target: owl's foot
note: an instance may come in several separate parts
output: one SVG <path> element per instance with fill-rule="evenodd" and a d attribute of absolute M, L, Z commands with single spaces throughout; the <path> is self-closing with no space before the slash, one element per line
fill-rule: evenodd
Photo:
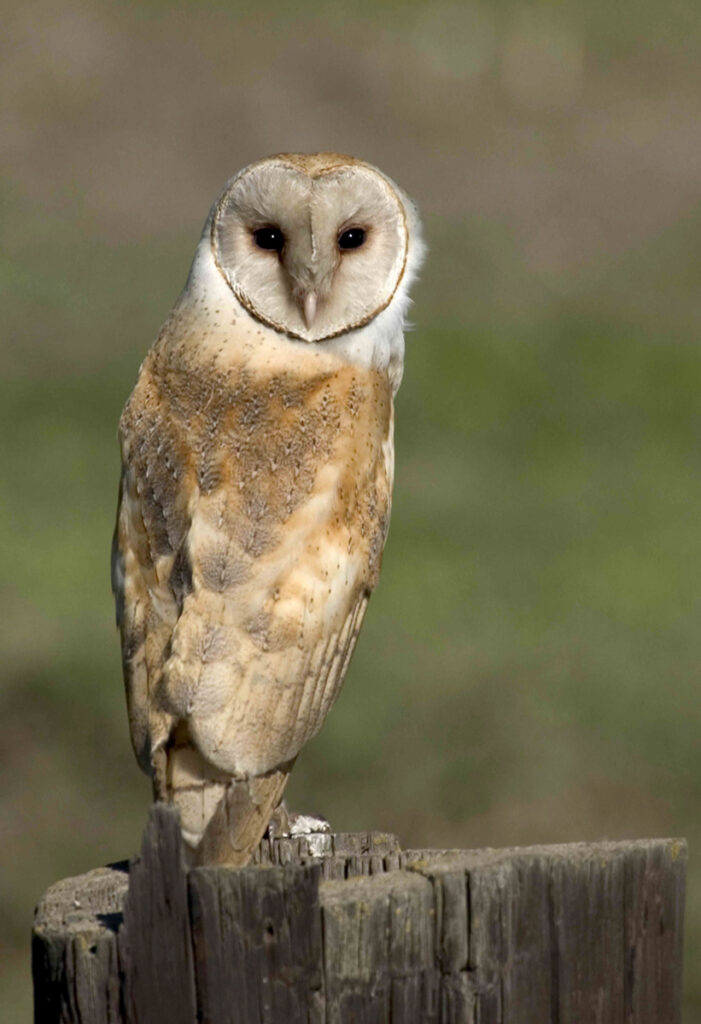
<path fill-rule="evenodd" d="M 293 813 L 288 815 L 289 819 L 289 834 L 292 836 L 315 834 L 325 834 L 331 832 L 331 826 L 327 819 L 320 816 L 307 815 L 299 813 Z"/>
<path fill-rule="evenodd" d="M 323 834 L 331 832 L 331 824 L 324 817 L 290 812 L 282 801 L 273 813 L 266 834 L 270 839 L 286 837 L 294 837 L 302 835 Z"/>

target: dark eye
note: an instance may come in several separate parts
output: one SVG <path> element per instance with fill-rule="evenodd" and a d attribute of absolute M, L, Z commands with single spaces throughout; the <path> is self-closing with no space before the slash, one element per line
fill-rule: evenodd
<path fill-rule="evenodd" d="M 282 232 L 279 228 L 272 226 L 257 229 L 252 233 L 257 246 L 262 249 L 272 251 L 281 252 L 284 245 L 285 239 Z"/>
<path fill-rule="evenodd" d="M 339 236 L 338 241 L 339 250 L 347 250 L 359 248 L 365 242 L 366 234 L 364 228 L 355 227 L 344 230 Z"/>

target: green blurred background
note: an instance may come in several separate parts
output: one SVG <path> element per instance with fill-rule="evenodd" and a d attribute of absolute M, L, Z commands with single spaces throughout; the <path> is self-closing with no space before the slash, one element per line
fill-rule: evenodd
<path fill-rule="evenodd" d="M 2 502 L 0 507 L 2 670 L 0 759 L 2 1020 L 30 1020 L 29 933 L 34 902 L 54 880 L 133 853 L 145 819 L 150 786 L 137 770 L 129 744 L 107 568 L 118 473 L 116 422 L 143 356 L 183 283 L 208 207 L 227 177 L 245 163 L 273 151 L 330 149 L 354 153 L 379 165 L 415 196 L 424 214 L 431 255 L 418 288 L 397 417 L 397 478 L 393 519 L 383 572 L 343 694 L 319 737 L 304 752 L 292 777 L 290 803 L 326 814 L 338 829 L 396 829 L 405 845 L 497 845 L 681 834 L 691 841 L 685 1021 L 701 1022 L 701 766 L 699 680 L 701 661 L 701 63 L 698 0 L 655 3 L 563 2 L 300 4 L 53 3 L 38 1 L 4 8 L 0 64 L 2 180 Z"/>

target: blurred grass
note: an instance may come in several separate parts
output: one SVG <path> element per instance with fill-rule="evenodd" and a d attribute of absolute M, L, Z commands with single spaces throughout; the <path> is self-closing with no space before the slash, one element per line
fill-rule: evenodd
<path fill-rule="evenodd" d="M 327 814 L 337 828 L 394 828 L 405 845 L 497 845 L 676 833 L 691 839 L 685 1021 L 701 1022 L 701 925 L 699 671 L 701 664 L 700 237 L 698 20 L 692 2 L 612 8 L 605 4 L 375 5 L 350 13 L 338 4 L 304 4 L 294 17 L 272 5 L 266 23 L 208 2 L 174 7 L 150 4 L 17 8 L 0 77 L 12 99 L 0 135 L 5 152 L 0 289 L 4 320 L 0 392 L 2 713 L 1 999 L 7 1021 L 29 1019 L 28 937 L 32 905 L 51 881 L 130 854 L 138 844 L 149 794 L 129 748 L 107 568 L 118 472 L 116 423 L 144 353 L 183 282 L 206 209 L 220 183 L 244 161 L 274 150 L 334 147 L 374 159 L 417 195 L 426 218 L 431 255 L 417 297 L 397 415 L 397 476 L 392 524 L 383 572 L 343 693 L 322 732 L 300 757 L 288 792 L 293 805 Z M 521 53 L 556 53 L 552 79 L 514 87 Z"/>

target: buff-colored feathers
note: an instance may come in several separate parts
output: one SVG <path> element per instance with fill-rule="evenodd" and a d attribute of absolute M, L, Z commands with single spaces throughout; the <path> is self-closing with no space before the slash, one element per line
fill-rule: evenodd
<path fill-rule="evenodd" d="M 145 361 L 120 424 L 123 470 L 113 563 L 132 741 L 142 767 L 154 775 L 156 795 L 179 805 L 185 841 L 196 860 L 246 863 L 264 831 L 299 749 L 318 731 L 341 685 L 379 569 L 389 520 L 393 468 L 392 397 L 402 373 L 402 328 L 408 285 L 422 255 L 416 213 L 397 188 L 375 169 L 349 158 L 319 154 L 310 157 L 285 156 L 259 162 L 232 179 L 210 213 L 186 288 Z M 350 223 L 363 229 L 363 244 L 351 252 L 340 251 L 339 238 Z M 257 246 L 255 232 L 262 227 L 279 232 L 284 241 L 275 252 Z"/>

